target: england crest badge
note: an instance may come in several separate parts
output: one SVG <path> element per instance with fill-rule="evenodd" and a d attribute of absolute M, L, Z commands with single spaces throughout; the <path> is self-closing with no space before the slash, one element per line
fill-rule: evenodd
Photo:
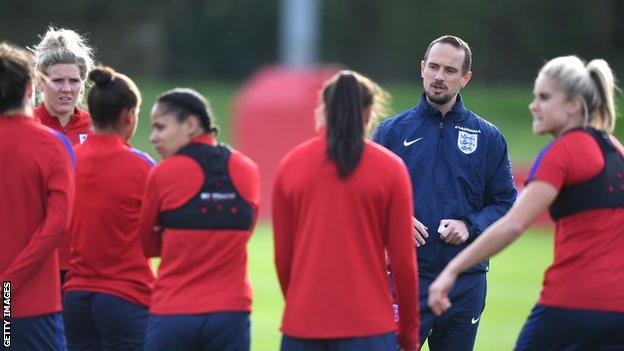
<path fill-rule="evenodd" d="M 478 134 L 466 133 L 468 132 L 459 131 L 458 138 L 457 142 L 459 150 L 465 154 L 470 154 L 474 152 L 477 148 L 478 142 Z"/>
<path fill-rule="evenodd" d="M 79 143 L 81 144 L 85 142 L 88 136 L 88 134 L 85 134 L 81 133 L 79 134 L 78 135 L 79 139 Z"/>

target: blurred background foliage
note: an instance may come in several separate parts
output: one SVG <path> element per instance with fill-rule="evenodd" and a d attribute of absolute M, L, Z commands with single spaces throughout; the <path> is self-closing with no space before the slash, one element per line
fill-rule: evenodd
<path fill-rule="evenodd" d="M 607 59 L 618 77 L 624 72 L 624 0 L 527 0 L 520 2 L 509 0 L 435 1 L 391 0 L 384 2 L 369 0 L 320 0 L 320 11 L 318 45 L 319 65 L 336 63 L 362 72 L 381 82 L 393 95 L 392 111 L 399 112 L 417 103 L 421 92 L 419 69 L 423 53 L 431 40 L 443 34 L 455 34 L 465 39 L 473 49 L 473 79 L 464 93 L 467 106 L 499 127 L 507 137 L 513 162 L 526 164 L 549 138 L 532 136 L 527 105 L 531 98 L 531 86 L 537 70 L 548 59 L 559 55 L 576 54 L 587 59 L 601 57 Z M 236 94 L 243 81 L 261 67 L 278 63 L 280 0 L 166 0 L 106 1 L 62 0 L 54 2 L 39 0 L 4 1 L 0 2 L 0 39 L 24 46 L 33 46 L 49 25 L 71 28 L 86 36 L 95 47 L 97 60 L 135 78 L 144 94 L 142 124 L 134 142 L 148 151 L 153 150 L 147 140 L 149 132 L 148 113 L 156 94 L 175 86 L 185 85 L 198 89 L 211 100 L 223 131 L 219 139 L 227 141 L 230 135 L 229 123 Z M 623 125 L 619 123 L 617 135 L 622 135 Z"/>
<path fill-rule="evenodd" d="M 319 46 L 320 61 L 326 63 L 340 63 L 364 72 L 377 79 L 411 81 L 418 78 L 420 60 L 428 43 L 434 38 L 444 34 L 455 34 L 466 40 L 473 48 L 475 80 L 486 82 L 530 82 L 544 60 L 563 54 L 577 54 L 587 59 L 604 56 L 618 72 L 624 71 L 624 3 L 619 0 L 526 0 L 521 2 L 513 0 L 464 0 L 430 1 L 396 0 L 383 1 L 367 0 L 319 0 L 321 4 Z M 62 0 L 53 2 L 42 0 L 4 1 L 0 1 L 0 38 L 21 45 L 33 45 L 49 24 L 71 28 L 87 36 L 97 46 L 97 58 L 102 62 L 129 73 L 165 77 L 189 77 L 207 79 L 243 79 L 261 66 L 277 62 L 280 0 L 168 0 L 104 1 Z"/>

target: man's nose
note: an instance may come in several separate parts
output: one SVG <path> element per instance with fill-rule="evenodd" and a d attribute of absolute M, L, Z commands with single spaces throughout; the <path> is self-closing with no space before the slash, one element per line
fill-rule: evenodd
<path fill-rule="evenodd" d="M 436 71 L 435 77 L 434 75 L 435 80 L 442 81 L 444 80 L 444 74 L 443 70 L 440 70 Z"/>

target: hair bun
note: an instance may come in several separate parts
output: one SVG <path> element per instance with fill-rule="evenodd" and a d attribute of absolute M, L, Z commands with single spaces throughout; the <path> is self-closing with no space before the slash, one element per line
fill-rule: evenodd
<path fill-rule="evenodd" d="M 93 81 L 97 86 L 104 87 L 113 82 L 114 70 L 108 67 L 97 67 L 89 73 L 89 80 Z"/>

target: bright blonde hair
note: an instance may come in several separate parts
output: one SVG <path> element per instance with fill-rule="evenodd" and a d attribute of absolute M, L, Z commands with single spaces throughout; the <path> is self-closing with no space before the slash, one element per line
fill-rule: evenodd
<path fill-rule="evenodd" d="M 548 61 L 541 69 L 539 73 L 556 79 L 564 90 L 568 99 L 580 98 L 584 108 L 584 126 L 588 126 L 611 133 L 614 129 L 616 120 L 616 111 L 614 97 L 617 88 L 614 76 L 611 69 L 606 61 L 602 59 L 595 59 L 586 64 L 576 56 L 561 56 Z"/>

